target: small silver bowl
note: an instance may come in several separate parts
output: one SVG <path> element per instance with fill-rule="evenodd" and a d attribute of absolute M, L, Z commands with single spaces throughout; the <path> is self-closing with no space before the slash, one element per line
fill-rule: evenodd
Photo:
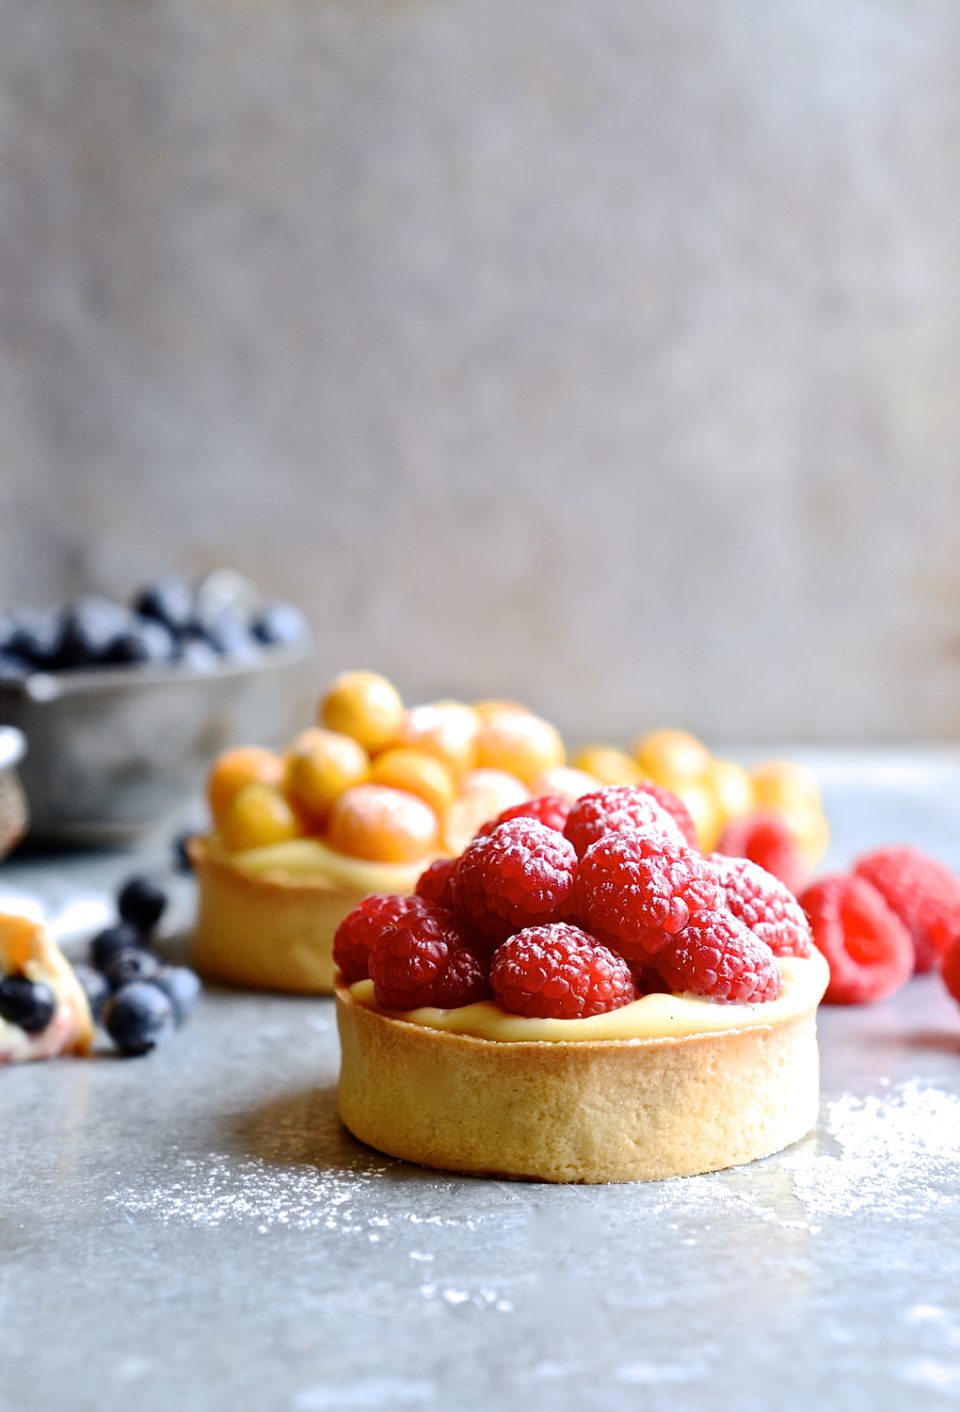
<path fill-rule="evenodd" d="M 0 723 L 17 728 L 27 738 L 28 750 L 19 770 L 29 803 L 31 839 L 89 845 L 128 843 L 165 821 L 200 789 L 209 764 L 224 748 L 242 741 L 276 740 L 287 733 L 299 702 L 290 674 L 308 658 L 313 648 L 307 640 L 295 647 L 273 647 L 246 661 L 224 661 L 204 673 L 187 664 L 120 666 L 56 673 L 38 673 L 0 685 Z"/>
<path fill-rule="evenodd" d="M 24 836 L 28 823 L 28 813 L 25 795 L 17 773 L 17 768 L 23 760 L 26 752 L 26 741 L 23 733 L 12 727 L 0 726 L 0 859 L 6 856 Z"/>

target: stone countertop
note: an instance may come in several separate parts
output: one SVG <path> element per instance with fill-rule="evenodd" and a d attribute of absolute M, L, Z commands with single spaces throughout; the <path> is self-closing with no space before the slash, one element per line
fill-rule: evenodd
<path fill-rule="evenodd" d="M 822 1011 L 823 1103 L 819 1131 L 785 1153 L 734 1171 L 650 1185 L 568 1188 L 442 1176 L 381 1157 L 351 1140 L 335 1117 L 337 1046 L 332 1002 L 210 991 L 189 1027 L 163 1050 L 139 1062 L 109 1056 L 13 1068 L 0 1074 L 0 1408 L 2 1412 L 281 1409 L 304 1412 L 374 1409 L 603 1408 L 714 1412 L 736 1409 L 940 1409 L 960 1403 L 960 1254 L 955 1237 L 960 1187 L 960 1013 L 929 976 L 877 1008 Z M 954 756 L 819 756 L 838 861 L 880 839 L 911 838 L 957 864 L 960 769 Z M 0 868 L 0 895 L 41 900 L 66 935 L 98 924 L 115 881 L 166 852 L 157 841 L 133 854 L 22 857 Z M 189 881 L 178 881 L 178 907 L 189 912 Z"/>

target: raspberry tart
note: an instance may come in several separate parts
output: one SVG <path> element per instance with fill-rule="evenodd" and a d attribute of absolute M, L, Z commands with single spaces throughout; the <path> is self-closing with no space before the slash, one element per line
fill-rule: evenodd
<path fill-rule="evenodd" d="M 86 1052 L 93 1042 L 94 1028 L 85 992 L 56 942 L 41 924 L 19 914 L 0 914 L 0 1064 L 50 1058 L 65 1054 Z"/>
<path fill-rule="evenodd" d="M 559 1182 L 620 1182 L 682 1176 L 734 1166 L 777 1151 L 807 1134 L 817 1121 L 819 1082 L 815 1013 L 827 982 L 827 964 L 812 945 L 807 917 L 784 885 L 749 860 L 700 855 L 686 840 L 680 812 L 641 785 L 595 790 L 564 810 L 536 798 L 482 829 L 457 858 L 425 871 L 414 897 L 369 897 L 343 921 L 336 934 L 337 1009 L 342 1051 L 339 1104 L 342 1121 L 357 1138 L 390 1155 L 446 1170 Z"/>
<path fill-rule="evenodd" d="M 199 887 L 194 960 L 208 976 L 256 988 L 303 993 L 331 993 L 334 987 L 333 935 L 341 920 L 369 894 L 411 894 L 428 863 L 458 853 L 485 821 L 526 800 L 552 772 L 564 775 L 564 747 L 554 726 L 513 703 L 488 703 L 480 709 L 449 700 L 406 708 L 392 683 L 373 672 L 347 672 L 336 679 L 318 706 L 318 726 L 303 732 L 282 754 L 252 746 L 227 751 L 214 765 L 207 785 L 213 828 L 187 846 Z M 595 782 L 577 775 L 582 790 Z"/>

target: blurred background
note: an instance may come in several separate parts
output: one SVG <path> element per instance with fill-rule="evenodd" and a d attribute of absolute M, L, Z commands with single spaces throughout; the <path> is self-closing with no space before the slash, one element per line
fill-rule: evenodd
<path fill-rule="evenodd" d="M 308 611 L 318 642 L 313 688 L 342 666 L 372 666 L 395 678 L 407 697 L 516 695 L 553 718 L 570 738 L 624 738 L 664 721 L 735 742 L 950 739 L 960 726 L 960 84 L 960 9 L 950 0 L 705 0 L 679 7 L 662 0 L 207 0 L 0 0 L 0 313 L 0 604 L 52 603 L 89 588 L 124 596 L 150 576 L 234 564 Z"/>

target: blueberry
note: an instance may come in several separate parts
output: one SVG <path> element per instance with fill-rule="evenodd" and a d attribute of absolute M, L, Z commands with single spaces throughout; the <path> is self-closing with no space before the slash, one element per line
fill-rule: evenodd
<path fill-rule="evenodd" d="M 111 654 L 111 661 L 122 664 L 136 664 L 169 661 L 176 653 L 176 641 L 170 629 L 160 622 L 149 619 L 136 619 L 116 639 Z"/>
<path fill-rule="evenodd" d="M 202 989 L 200 979 L 196 972 L 187 966 L 161 966 L 150 982 L 157 986 L 167 995 L 173 1007 L 177 1025 L 183 1024 L 196 1007 Z"/>
<path fill-rule="evenodd" d="M 105 598 L 97 596 L 88 596 L 65 608 L 62 618 L 61 665 L 68 667 L 81 667 L 98 665 L 110 659 L 118 641 L 129 628 L 131 619 L 128 610 Z"/>
<path fill-rule="evenodd" d="M 296 606 L 290 603 L 278 601 L 265 606 L 255 616 L 251 625 L 252 634 L 261 642 L 267 645 L 292 645 L 301 641 L 306 637 L 308 631 L 306 618 Z"/>
<path fill-rule="evenodd" d="M 168 896 L 164 887 L 156 879 L 143 875 L 134 875 L 125 882 L 118 893 L 118 911 L 122 920 L 135 926 L 143 936 L 149 935 L 155 928 L 168 903 Z"/>
<path fill-rule="evenodd" d="M 0 680 L 19 680 L 30 674 L 31 667 L 27 659 L 19 654 L 4 650 L 0 650 Z"/>
<path fill-rule="evenodd" d="M 26 659 L 33 667 L 41 669 L 54 669 L 59 663 L 62 641 L 62 627 L 59 613 L 53 611 L 27 610 L 17 614 L 15 628 L 8 642 L 8 650 Z"/>
<path fill-rule="evenodd" d="M 90 949 L 90 962 L 98 971 L 104 971 L 111 958 L 118 953 L 142 945 L 142 937 L 137 928 L 128 922 L 118 922 L 104 929 L 94 937 Z"/>
<path fill-rule="evenodd" d="M 193 868 L 192 861 L 189 853 L 188 846 L 192 838 L 196 836 L 198 829 L 184 829 L 172 840 L 173 867 L 176 872 L 187 874 L 191 873 Z"/>
<path fill-rule="evenodd" d="M 0 653 L 12 650 L 14 638 L 17 630 L 17 621 L 13 614 L 6 610 L 0 610 Z"/>
<path fill-rule="evenodd" d="M 108 1033 L 122 1053 L 129 1055 L 141 1055 L 149 1052 L 172 1033 L 175 1025 L 173 1006 L 167 995 L 152 982 L 135 981 L 124 986 L 110 999 L 104 1010 L 104 1024 Z"/>
<path fill-rule="evenodd" d="M 218 654 L 237 660 L 248 659 L 259 654 L 261 644 L 258 639 L 252 636 L 247 620 L 238 614 L 227 611 L 203 625 L 203 632 L 206 640 Z"/>
<path fill-rule="evenodd" d="M 145 586 L 134 599 L 133 607 L 141 617 L 158 621 L 175 633 L 185 632 L 193 625 L 195 612 L 195 595 L 193 589 L 182 580 L 167 577 Z"/>
<path fill-rule="evenodd" d="M 179 656 L 181 661 L 193 670 L 200 672 L 208 672 L 213 670 L 217 667 L 219 659 L 218 653 L 210 643 L 205 638 L 191 636 L 181 641 Z"/>
<path fill-rule="evenodd" d="M 33 982 L 24 976 L 9 975 L 0 980 L 0 1017 L 30 1034 L 36 1034 L 45 1030 L 53 1018 L 56 1006 L 56 998 L 50 987 L 41 982 Z"/>
<path fill-rule="evenodd" d="M 99 1020 L 104 1004 L 110 993 L 110 984 L 101 972 L 84 963 L 78 962 L 73 965 L 75 974 L 85 993 L 93 1018 Z"/>
<path fill-rule="evenodd" d="M 159 969 L 159 963 L 154 955 L 139 945 L 122 949 L 114 953 L 108 960 L 104 968 L 104 974 L 111 987 L 116 990 L 131 982 L 150 979 L 156 975 Z"/>

